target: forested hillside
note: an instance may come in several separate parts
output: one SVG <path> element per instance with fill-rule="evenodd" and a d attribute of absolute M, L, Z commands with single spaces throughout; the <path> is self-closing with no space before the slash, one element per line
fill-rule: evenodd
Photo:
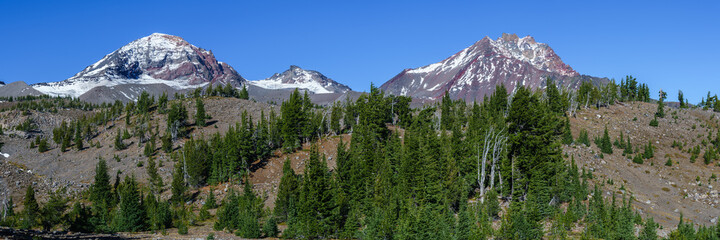
<path fill-rule="evenodd" d="M 520 86 L 510 93 L 501 85 L 481 102 L 452 101 L 447 93 L 438 103 L 410 109 L 411 98 L 387 95 L 375 87 L 357 99 L 338 102 L 328 108 L 314 105 L 308 96 L 296 90 L 284 103 L 255 112 L 230 112 L 226 107 L 208 115 L 206 102 L 218 103 L 227 98 L 248 98 L 247 89 L 214 88 L 204 91 L 198 90 L 171 100 L 165 95 L 158 98 L 142 93 L 136 102 L 84 106 L 71 99 L 54 98 L 19 100 L 6 110 L 40 114 L 70 108 L 85 110 L 71 121 L 62 121 L 48 134 L 31 119 L 17 124 L 16 131 L 28 133 L 27 150 L 39 154 L 76 154 L 98 148 L 113 152 L 113 159 L 82 154 L 96 164 L 92 184 L 75 195 L 52 190 L 39 202 L 32 184 L 28 184 L 23 198 L 11 199 L 4 211 L 2 225 L 16 228 L 108 233 L 117 232 L 144 237 L 172 234 L 225 238 L 234 235 L 244 238 L 423 239 L 658 239 L 660 235 L 673 239 L 720 239 L 720 226 L 688 223 L 676 212 L 680 223 L 668 230 L 659 226 L 651 214 L 639 211 L 632 191 L 604 192 L 619 184 L 590 162 L 595 156 L 572 152 L 584 145 L 601 159 L 612 159 L 621 154 L 640 164 L 655 157 L 657 145 L 617 136 L 612 122 L 607 122 L 603 132 L 577 123 L 587 113 L 632 104 L 659 106 L 646 126 L 664 128 L 674 114 L 666 111 L 663 92 L 656 103 L 651 103 L 649 88 L 629 76 L 618 85 L 613 82 L 600 86 L 585 83 L 576 91 L 559 89 L 550 78 L 541 92 Z M 720 141 L 708 135 L 704 144 L 677 143 L 672 146 L 703 148 L 705 165 L 716 164 Z M 114 161 L 122 162 L 128 154 L 140 153 L 134 174 L 115 173 L 107 166 Z M 717 97 L 709 97 L 700 107 L 711 109 L 720 106 Z M 238 123 L 226 124 L 216 114 L 233 114 Z M 284 163 L 281 173 L 261 170 L 280 162 Z M 269 180 L 259 185 L 250 179 L 278 179 L 277 187 Z M 334 142 L 333 155 L 325 155 L 327 142 Z M 681 109 L 693 108 L 680 97 Z M 273 195 L 273 204 L 266 204 L 267 194 Z M 689 150 L 696 159 L 701 150 Z M 163 176 L 163 166 L 172 170 Z M 718 126 L 715 119 L 710 134 Z M 241 104 L 256 104 L 243 100 Z"/>

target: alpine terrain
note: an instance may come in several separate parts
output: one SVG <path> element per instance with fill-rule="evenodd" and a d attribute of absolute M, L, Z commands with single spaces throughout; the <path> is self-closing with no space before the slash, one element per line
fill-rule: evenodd
<path fill-rule="evenodd" d="M 208 84 L 230 84 L 234 86 L 241 86 L 245 81 L 232 67 L 225 63 L 217 61 L 211 51 L 196 47 L 180 37 L 159 33 L 154 34 L 136 40 L 107 55 L 101 59 L 70 78 L 60 82 L 40 83 L 31 86 L 41 92 L 53 96 L 67 96 L 78 97 L 92 100 L 102 96 L 90 96 L 80 97 L 84 94 L 120 95 L 129 100 L 135 99 L 143 90 L 153 93 L 152 89 L 160 89 L 167 90 L 167 88 L 178 90 L 201 87 Z M 97 87 L 104 87 L 103 91 L 90 91 Z M 121 86 L 131 84 L 136 88 L 134 89 Z M 158 95 L 163 91 L 155 93 Z"/>
<path fill-rule="evenodd" d="M 316 71 L 310 70 L 306 70 L 292 64 L 289 69 L 281 73 L 276 73 L 269 78 L 255 81 L 251 81 L 248 83 L 267 89 L 296 89 L 294 88 L 304 89 L 314 93 L 344 93 L 351 90 L 348 86 L 337 82 Z"/>
<path fill-rule="evenodd" d="M 521 38 L 514 34 L 504 34 L 495 41 L 487 36 L 469 47 L 440 62 L 413 69 L 406 69 L 385 83 L 380 88 L 389 94 L 405 96 L 411 96 L 420 100 L 437 100 L 447 91 L 453 99 L 464 99 L 468 101 L 476 100 L 481 101 L 485 95 L 492 93 L 497 85 L 504 84 L 509 91 L 513 91 L 517 86 L 521 85 L 535 89 L 544 86 L 546 77 L 552 78 L 560 85 L 577 89 L 582 81 L 590 81 L 596 85 L 600 83 L 607 83 L 608 79 L 592 77 L 580 74 L 564 63 L 556 53 L 546 44 L 536 42 L 533 37 L 529 36 Z"/>

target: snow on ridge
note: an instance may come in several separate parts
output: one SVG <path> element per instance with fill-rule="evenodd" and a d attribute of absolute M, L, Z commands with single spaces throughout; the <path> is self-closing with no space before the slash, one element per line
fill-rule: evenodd
<path fill-rule="evenodd" d="M 163 84 L 176 89 L 183 89 L 203 87 L 209 83 L 206 83 L 191 85 L 188 80 L 182 80 L 178 79 L 174 80 L 169 80 L 157 79 L 144 74 L 137 79 L 120 79 L 102 78 L 94 80 L 82 79 L 78 79 L 74 81 L 62 82 L 56 82 L 45 84 L 31 86 L 41 92 L 53 96 L 65 96 L 78 97 L 96 87 L 101 86 L 113 87 L 114 86 L 126 84 L 139 84 L 143 85 L 156 84 Z"/>
<path fill-rule="evenodd" d="M 329 91 L 318 82 L 314 81 L 307 82 L 291 83 L 283 83 L 279 80 L 266 79 L 262 80 L 249 81 L 247 82 L 251 84 L 262 88 L 271 89 L 292 89 L 296 88 L 301 89 L 306 89 L 312 92 L 317 93 L 332 93 L 332 91 Z"/>

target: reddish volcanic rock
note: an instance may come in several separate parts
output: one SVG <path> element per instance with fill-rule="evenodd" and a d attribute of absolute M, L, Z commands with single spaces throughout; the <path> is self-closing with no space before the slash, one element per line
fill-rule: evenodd
<path fill-rule="evenodd" d="M 164 34 L 156 33 L 149 36 L 138 39 L 107 55 L 99 61 L 68 79 L 60 82 L 44 83 L 33 85 L 35 89 L 50 95 L 79 96 L 95 87 L 109 87 L 128 84 L 140 85 L 163 84 L 179 90 L 199 87 L 209 84 L 231 84 L 238 87 L 246 81 L 228 64 L 217 61 L 211 51 L 199 48 L 189 43 L 180 37 Z"/>
<path fill-rule="evenodd" d="M 379 87 L 387 93 L 395 95 L 411 96 L 423 100 L 435 100 L 442 96 L 447 90 L 452 99 L 464 99 L 468 101 L 482 101 L 483 97 L 492 93 L 497 85 L 504 84 L 509 91 L 513 91 L 516 86 L 522 85 L 533 88 L 544 87 L 545 79 L 549 77 L 555 79 L 559 84 L 576 89 L 584 81 L 590 81 L 597 84 L 608 80 L 581 75 L 563 62 L 547 44 L 538 43 L 530 36 L 519 38 L 514 34 L 503 34 L 500 38 L 494 40 L 486 37 L 467 48 L 440 62 L 414 69 L 406 69 Z"/>

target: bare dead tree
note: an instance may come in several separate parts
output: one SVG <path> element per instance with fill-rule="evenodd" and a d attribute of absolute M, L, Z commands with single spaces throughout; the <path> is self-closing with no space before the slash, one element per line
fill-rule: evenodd
<path fill-rule="evenodd" d="M 569 109 L 568 107 L 569 116 L 575 117 L 575 113 L 578 107 L 577 97 L 577 93 L 574 91 L 570 91 L 569 94 Z"/>
<path fill-rule="evenodd" d="M 500 130 L 496 135 L 493 142 L 494 142 L 493 147 L 492 158 L 493 160 L 491 168 L 490 183 L 490 189 L 494 189 L 495 175 L 496 170 L 498 163 L 498 161 L 502 155 L 504 148 L 505 148 L 508 137 L 506 137 L 508 136 L 503 134 L 504 130 Z"/>
<path fill-rule="evenodd" d="M 478 182 L 480 189 L 480 196 L 484 196 L 485 192 L 485 186 L 486 172 L 488 156 L 492 159 L 491 167 L 490 180 L 490 190 L 494 187 L 495 178 L 495 174 L 497 167 L 497 163 L 505 146 L 507 140 L 507 136 L 503 134 L 504 129 L 496 132 L 494 127 L 492 127 L 485 133 L 483 153 L 481 159 L 479 148 L 478 149 Z"/>
<path fill-rule="evenodd" d="M 480 161 L 480 153 L 478 147 L 478 173 L 477 178 L 480 190 L 480 196 L 484 196 L 485 184 L 485 177 L 487 157 L 488 152 L 490 148 L 491 140 L 494 134 L 494 129 L 492 126 L 486 133 L 485 135 L 483 147 L 482 161 Z"/>

